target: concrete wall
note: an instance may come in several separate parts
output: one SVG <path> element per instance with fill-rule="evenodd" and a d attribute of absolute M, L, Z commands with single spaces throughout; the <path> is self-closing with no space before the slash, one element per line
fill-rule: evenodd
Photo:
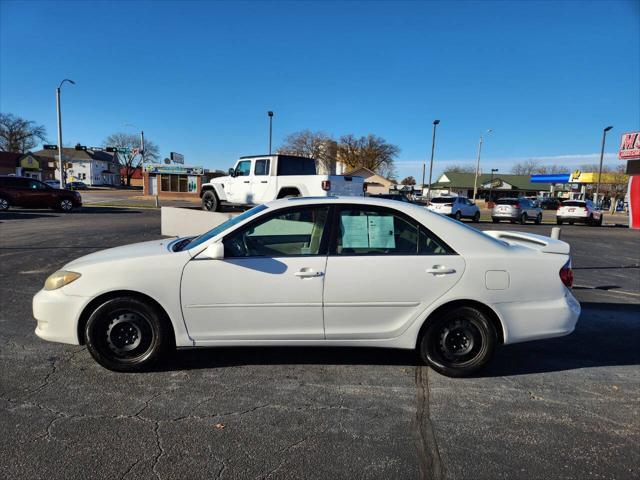
<path fill-rule="evenodd" d="M 161 207 L 161 234 L 167 236 L 188 236 L 199 235 L 211 229 L 239 213 L 237 212 L 227 212 L 223 213 L 217 212 L 209 212 L 195 209 L 168 207 Z"/>

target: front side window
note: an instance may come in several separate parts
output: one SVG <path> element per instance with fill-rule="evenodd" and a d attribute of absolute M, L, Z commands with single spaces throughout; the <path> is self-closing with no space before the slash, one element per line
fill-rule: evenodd
<path fill-rule="evenodd" d="M 431 255 L 439 255 L 451 253 L 447 246 L 415 221 L 386 209 L 365 209 L 358 207 L 343 207 L 339 214 L 338 224 L 339 228 L 336 241 L 335 254 L 340 255 L 416 255 L 420 254 Z"/>
<path fill-rule="evenodd" d="M 312 255 L 320 254 L 321 244 L 329 212 L 329 206 L 307 207 L 291 209 L 275 214 L 260 222 L 241 228 L 224 239 L 225 258 L 252 257 L 274 257 Z"/>
<path fill-rule="evenodd" d="M 38 181 L 34 180 L 29 180 L 28 184 L 28 188 L 31 189 L 44 189 L 48 188 L 46 185 Z"/>
<path fill-rule="evenodd" d="M 248 160 L 247 161 L 243 161 L 239 162 L 235 170 L 235 175 L 238 176 L 250 176 L 251 162 L 252 161 Z"/>
<path fill-rule="evenodd" d="M 262 159 L 264 160 L 256 160 L 254 170 L 254 175 L 259 176 L 264 176 L 269 174 L 269 172 L 270 160 L 266 159 Z"/>

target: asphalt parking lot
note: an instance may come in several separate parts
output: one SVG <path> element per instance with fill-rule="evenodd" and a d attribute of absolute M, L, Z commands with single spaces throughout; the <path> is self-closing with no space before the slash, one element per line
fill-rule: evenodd
<path fill-rule="evenodd" d="M 373 349 L 245 348 L 181 351 L 151 374 L 117 374 L 103 369 L 92 360 L 85 348 L 44 342 L 35 337 L 30 302 L 48 274 L 75 258 L 96 250 L 160 237 L 160 216 L 157 210 L 85 208 L 82 212 L 66 215 L 48 211 L 9 211 L 0 215 L 0 432 L 0 479 L 136 478 L 371 478 L 482 479 L 515 478 L 619 479 L 640 478 L 640 232 L 614 227 L 562 226 L 562 238 L 571 244 L 575 271 L 575 293 L 584 309 L 576 332 L 568 337 L 500 348 L 490 367 L 471 379 L 448 379 L 417 363 L 412 352 Z M 512 229 L 548 234 L 552 225 L 479 224 L 482 229 Z"/>

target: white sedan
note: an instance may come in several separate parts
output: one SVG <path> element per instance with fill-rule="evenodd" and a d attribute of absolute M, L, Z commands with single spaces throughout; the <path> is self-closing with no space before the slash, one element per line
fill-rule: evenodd
<path fill-rule="evenodd" d="M 381 199 L 357 197 L 301 198 L 279 200 L 258 206 L 231 219 L 199 237 L 158 240 L 104 250 L 77 259 L 51 275 L 32 301 L 38 336 L 43 339 L 72 344 L 86 344 L 93 357 L 108 370 L 129 371 L 145 369 L 171 348 L 234 346 L 356 346 L 416 349 L 424 361 L 446 376 L 467 376 L 486 364 L 497 345 L 561 336 L 573 331 L 581 308 L 570 292 L 573 277 L 568 243 L 537 235 L 513 232 L 482 232 L 413 204 Z"/>

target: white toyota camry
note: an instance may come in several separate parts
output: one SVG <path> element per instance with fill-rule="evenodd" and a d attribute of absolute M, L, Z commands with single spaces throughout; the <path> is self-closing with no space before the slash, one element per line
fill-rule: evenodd
<path fill-rule="evenodd" d="M 51 275 L 32 301 L 37 335 L 44 339 L 72 344 L 86 344 L 93 357 L 106 368 L 119 371 L 146 369 L 170 348 L 257 345 L 359 346 L 416 349 L 423 360 L 439 372 L 451 376 L 469 375 L 487 363 L 497 345 L 566 335 L 573 331 L 581 310 L 570 290 L 573 278 L 568 243 L 542 236 L 515 232 L 482 232 L 413 204 L 381 199 L 357 197 L 289 198 L 258 206 L 235 217 L 199 237 L 158 240 L 104 250 L 77 259 Z"/>

